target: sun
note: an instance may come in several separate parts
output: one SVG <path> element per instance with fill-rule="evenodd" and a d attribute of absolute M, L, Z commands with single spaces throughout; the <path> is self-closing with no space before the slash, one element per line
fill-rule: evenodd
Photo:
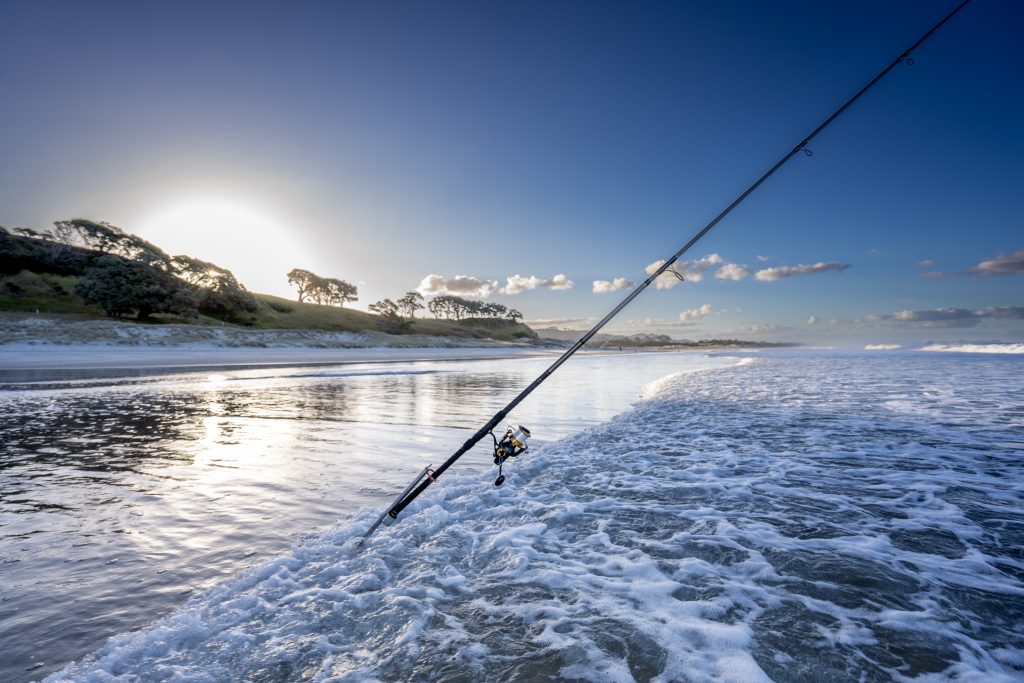
<path fill-rule="evenodd" d="M 173 255 L 185 254 L 208 261 L 229 269 L 249 290 L 280 295 L 289 295 L 286 273 L 293 268 L 303 266 L 306 257 L 299 231 L 281 219 L 271 210 L 255 201 L 236 197 L 190 196 L 176 199 L 159 207 L 139 223 L 138 234 Z"/>

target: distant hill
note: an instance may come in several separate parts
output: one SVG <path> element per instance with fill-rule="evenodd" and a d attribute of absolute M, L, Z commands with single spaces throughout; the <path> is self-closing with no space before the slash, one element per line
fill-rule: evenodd
<path fill-rule="evenodd" d="M 11 275 L 0 275 L 0 311 L 21 312 L 37 312 L 47 314 L 72 314 L 82 318 L 106 318 L 101 308 L 86 304 L 74 291 L 79 277 L 24 271 Z M 357 310 L 295 301 L 261 293 L 253 293 L 259 305 L 250 323 L 237 326 L 261 329 L 321 330 L 356 332 L 379 331 L 379 316 Z M 523 338 L 536 340 L 537 334 L 525 324 L 502 321 L 472 319 L 460 321 L 415 318 L 405 334 L 411 334 L 510 341 Z M 204 316 L 189 320 L 169 314 L 157 314 L 152 317 L 151 323 L 172 322 L 222 326 L 222 321 Z"/>
<path fill-rule="evenodd" d="M 33 235 L 13 234 L 0 228 L 0 311 L 74 315 L 79 318 L 104 318 L 108 316 L 101 306 L 88 303 L 81 294 L 80 282 L 100 259 L 116 259 L 138 270 L 151 267 L 136 259 L 113 256 L 99 250 L 60 243 Z M 244 308 L 233 318 L 215 317 L 202 307 L 188 315 L 156 311 L 145 318 L 148 324 L 173 323 L 243 327 L 261 329 L 316 330 L 351 332 L 381 331 L 381 316 L 338 306 L 299 302 L 271 295 L 249 292 L 235 282 L 233 295 L 244 298 Z M 532 329 L 523 324 L 500 318 L 470 318 L 459 320 L 414 318 L 397 333 L 506 341 L 538 338 Z M 200 300 L 209 289 L 179 281 L 177 286 L 197 294 Z M 133 317 L 118 317 L 127 323 L 139 322 Z M 148 248 L 162 254 L 156 246 L 139 241 Z M 174 275 L 165 273 L 162 277 L 177 280 Z"/>
<path fill-rule="evenodd" d="M 587 344 L 587 348 L 640 348 L 663 347 L 698 348 L 766 348 L 798 346 L 798 344 L 785 342 L 746 341 L 733 339 L 679 340 L 663 334 L 641 333 L 630 335 L 622 335 L 598 333 Z M 535 332 L 542 339 L 548 339 L 564 342 L 573 343 L 580 339 L 587 331 L 583 330 L 570 330 L 554 328 L 536 328 Z"/>

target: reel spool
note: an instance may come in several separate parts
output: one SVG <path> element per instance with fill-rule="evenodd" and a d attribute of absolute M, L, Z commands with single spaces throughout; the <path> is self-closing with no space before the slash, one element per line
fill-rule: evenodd
<path fill-rule="evenodd" d="M 502 467 L 505 460 L 516 457 L 528 449 L 526 442 L 531 436 L 531 431 L 520 424 L 517 429 L 509 427 L 506 433 L 499 441 L 492 431 L 490 433 L 494 441 L 494 463 L 499 466 L 499 474 L 495 482 L 495 486 L 500 486 L 505 482 L 505 477 L 502 473 Z"/>

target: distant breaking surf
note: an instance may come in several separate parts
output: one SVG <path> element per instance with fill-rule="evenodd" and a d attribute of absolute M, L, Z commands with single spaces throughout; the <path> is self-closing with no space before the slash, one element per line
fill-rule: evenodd
<path fill-rule="evenodd" d="M 1001 354 L 1024 354 L 1024 343 L 990 343 L 988 344 L 932 344 L 921 348 L 920 351 L 939 352 L 976 353 Z"/>

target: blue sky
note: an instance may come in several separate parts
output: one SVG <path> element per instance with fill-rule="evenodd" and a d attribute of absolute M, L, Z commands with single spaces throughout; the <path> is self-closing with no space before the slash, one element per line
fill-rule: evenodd
<path fill-rule="evenodd" d="M 222 263 L 252 289 L 288 295 L 284 273 L 296 266 L 359 283 L 361 306 L 417 288 L 439 292 L 459 274 L 479 280 L 491 299 L 519 308 L 529 319 L 580 329 L 603 315 L 625 292 L 594 293 L 593 281 L 643 280 L 645 266 L 671 253 L 817 123 L 955 4 L 950 2 L 404 3 L 44 3 L 9 0 L 0 6 L 0 225 L 40 227 L 73 215 L 108 221 L 167 247 Z M 975 0 L 916 53 L 914 66 L 902 65 L 815 142 L 813 158 L 797 157 L 688 255 L 711 262 L 700 280 L 645 293 L 609 329 L 693 338 L 719 336 L 859 344 L 935 340 L 1024 340 L 1024 210 L 1019 199 L 1024 182 L 1024 51 L 1018 37 L 1024 6 L 1012 0 Z M 716 278 L 725 264 L 735 276 L 775 268 L 791 277 Z"/>

